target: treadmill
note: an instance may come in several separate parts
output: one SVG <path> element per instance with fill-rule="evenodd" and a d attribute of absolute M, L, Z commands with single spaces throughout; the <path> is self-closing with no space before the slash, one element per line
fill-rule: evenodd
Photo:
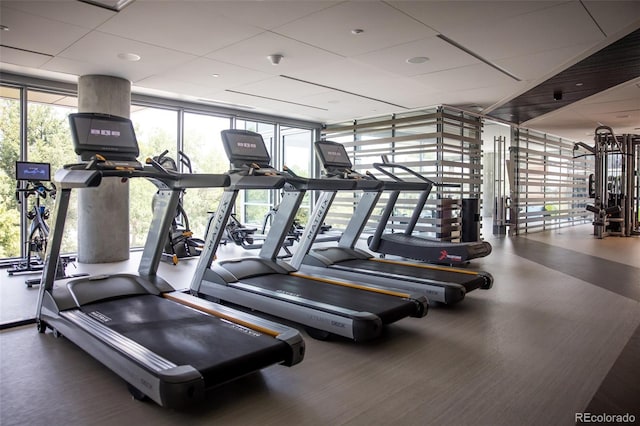
<path fill-rule="evenodd" d="M 223 301 L 282 318 L 304 325 L 311 337 L 325 339 L 336 335 L 359 341 L 374 339 L 381 334 L 383 326 L 406 317 L 424 317 L 428 307 L 427 297 L 413 295 L 407 292 L 372 287 L 365 284 L 327 277 L 318 277 L 302 274 L 277 256 L 295 217 L 306 191 L 333 188 L 343 190 L 353 189 L 355 181 L 322 179 L 307 179 L 298 177 L 289 172 L 280 172 L 270 166 L 270 157 L 260 134 L 243 130 L 225 130 L 221 132 L 225 150 L 234 169 L 230 170 L 231 185 L 226 187 L 222 200 L 213 220 L 191 284 L 191 294 L 217 301 Z M 223 230 L 240 191 L 248 189 L 282 190 L 283 198 L 258 256 L 212 262 L 223 234 Z M 301 239 L 313 239 L 323 224 L 308 222 Z"/>
<path fill-rule="evenodd" d="M 131 121 L 124 118 L 94 113 L 78 113 L 69 115 L 75 151 L 85 162 L 66 166 L 54 175 L 58 184 L 53 231 L 49 241 L 38 299 L 36 318 L 37 328 L 40 334 L 51 328 L 55 337 L 63 335 L 116 373 L 128 383 L 129 390 L 136 399 L 150 399 L 162 406 L 174 408 L 201 402 L 207 389 L 274 364 L 295 365 L 303 359 L 305 345 L 300 333 L 295 329 L 176 291 L 170 284 L 156 274 L 169 229 L 182 189 L 190 188 L 222 187 L 229 184 L 229 176 L 217 174 L 182 174 L 164 169 L 156 162 L 147 159 L 152 165 L 144 166 L 136 160 L 139 151 Z M 123 179 L 147 178 L 158 187 L 158 198 L 137 274 L 100 275 L 54 283 L 56 260 L 59 255 L 71 192 L 75 188 L 94 188 L 99 186 L 104 178 Z"/>
<path fill-rule="evenodd" d="M 368 240 L 369 248 L 382 255 L 390 254 L 433 263 L 455 265 L 467 264 L 472 259 L 488 256 L 492 250 L 491 244 L 485 241 L 463 242 L 458 243 L 435 241 L 413 234 L 418 221 L 426 203 L 433 185 L 438 185 L 406 166 L 386 161 L 386 156 L 383 156 L 383 163 L 375 163 L 374 167 L 379 171 L 397 182 L 405 181 L 390 170 L 399 169 L 425 182 L 431 184 L 420 195 L 407 226 L 402 233 L 386 233 L 385 229 L 388 221 L 391 216 L 400 193 L 400 189 L 392 191 L 376 230 Z"/>
<path fill-rule="evenodd" d="M 492 287 L 493 278 L 489 273 L 472 271 L 464 269 L 412 262 L 376 258 L 368 252 L 355 247 L 376 205 L 383 190 L 399 192 L 403 190 L 418 191 L 428 190 L 432 184 L 425 182 L 384 181 L 375 180 L 372 175 L 366 176 L 353 171 L 351 162 L 343 145 L 335 142 L 327 141 L 316 141 L 315 147 L 327 175 L 338 180 L 355 180 L 363 192 L 354 212 L 337 246 L 329 246 L 312 248 L 309 241 L 302 241 L 291 261 L 292 265 L 307 273 L 326 275 L 348 280 L 367 280 L 368 284 L 386 288 L 390 287 L 424 295 L 431 301 L 446 304 L 454 304 L 463 300 L 467 293 L 476 289 L 488 289 Z M 309 221 L 313 223 L 322 223 L 329 209 L 316 208 Z M 337 192 L 332 190 L 323 192 L 316 205 L 330 204 Z M 370 186 L 374 182 L 383 187 Z"/>

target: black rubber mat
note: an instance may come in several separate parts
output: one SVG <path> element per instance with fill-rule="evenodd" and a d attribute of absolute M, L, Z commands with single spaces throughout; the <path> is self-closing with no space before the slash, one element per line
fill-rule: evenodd
<path fill-rule="evenodd" d="M 640 327 L 638 327 L 632 336 L 605 378 L 591 401 L 586 408 L 585 412 L 597 414 L 607 413 L 610 414 L 623 414 L 627 413 L 635 415 L 636 421 L 640 418 L 640 379 L 640 362 Z"/>
<path fill-rule="evenodd" d="M 629 265 L 577 252 L 525 238 L 510 238 L 515 253 L 519 256 L 547 267 L 561 272 L 631 299 L 640 302 L 640 269 Z"/>

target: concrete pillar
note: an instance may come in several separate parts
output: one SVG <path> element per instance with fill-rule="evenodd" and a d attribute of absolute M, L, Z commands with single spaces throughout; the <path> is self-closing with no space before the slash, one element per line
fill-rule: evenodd
<path fill-rule="evenodd" d="M 86 188 L 78 191 L 78 261 L 82 263 L 102 263 L 122 261 L 129 259 L 129 182 L 122 183 L 120 178 L 105 178 L 99 188 Z M 78 111 L 104 113 L 128 118 L 130 114 L 131 94 L 131 81 L 116 77 L 100 75 L 86 75 L 79 78 L 78 87 Z"/>

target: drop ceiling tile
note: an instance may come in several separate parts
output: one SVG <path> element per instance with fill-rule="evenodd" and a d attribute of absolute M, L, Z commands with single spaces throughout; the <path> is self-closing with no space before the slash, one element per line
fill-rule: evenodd
<path fill-rule="evenodd" d="M 97 28 L 101 31 L 121 37 L 196 55 L 203 55 L 217 49 L 253 36 L 264 30 L 247 24 L 230 21 L 227 17 L 217 14 L 208 12 L 197 6 L 197 2 L 171 1 L 137 1 L 126 7 L 110 20 Z"/>
<path fill-rule="evenodd" d="M 428 87 L 432 87 L 438 91 L 456 91 L 496 86 L 513 82 L 514 80 L 495 69 L 483 63 L 466 66 L 411 77 L 415 80 Z"/>
<path fill-rule="evenodd" d="M 90 69 L 102 70 L 102 73 L 118 73 L 114 74 L 134 81 L 160 73 L 194 59 L 191 55 L 98 32 L 94 31 L 71 46 L 48 64 L 48 68 L 57 71 L 74 73 L 73 66 L 78 64 L 82 70 L 89 68 Z M 118 58 L 119 53 L 134 53 L 141 56 L 141 60 L 136 62 L 125 61 Z M 82 66 L 79 64 L 92 64 Z"/>
<path fill-rule="evenodd" d="M 5 63 L 29 67 L 33 67 L 38 68 L 43 65 L 53 57 L 51 56 L 16 49 L 8 48 L 4 46 L 0 46 L 0 60 Z"/>
<path fill-rule="evenodd" d="M 170 69 L 165 72 L 158 73 L 157 76 L 161 77 L 165 76 L 172 79 L 191 83 L 219 90 L 233 87 L 266 79 L 273 75 L 239 66 L 202 57 Z"/>
<path fill-rule="evenodd" d="M 582 105 L 574 105 L 568 107 L 572 109 L 586 116 L 605 118 L 616 118 L 621 119 L 630 118 L 629 115 L 636 115 L 640 114 L 640 98 L 630 99 L 614 100 L 606 102 L 602 102 L 586 103 Z M 635 122 L 640 126 L 640 120 Z"/>
<path fill-rule="evenodd" d="M 41 67 L 42 70 L 67 74 L 74 76 L 77 83 L 77 77 L 84 75 L 97 74 L 108 75 L 123 78 L 131 81 L 137 78 L 144 78 L 146 73 L 137 74 L 133 72 L 125 67 L 119 67 L 115 64 L 99 64 L 70 59 L 59 57 L 55 57 Z"/>
<path fill-rule="evenodd" d="M 465 28 L 472 29 L 480 26 L 496 27 L 508 19 L 516 16 L 530 13 L 564 3 L 566 1 L 506 1 L 499 0 L 495 1 L 390 1 L 389 4 L 441 33 L 445 33 L 455 28 Z"/>
<path fill-rule="evenodd" d="M 628 101 L 633 102 L 636 106 L 640 108 L 640 77 L 637 78 L 609 89 L 594 96 L 592 96 L 577 102 L 573 105 L 583 105 L 621 101 Z"/>
<path fill-rule="evenodd" d="M 174 79 L 167 76 L 152 76 L 135 81 L 135 89 L 151 89 L 161 91 L 167 94 L 171 94 L 172 97 L 179 96 L 185 96 L 198 98 L 201 97 L 206 97 L 213 93 L 219 91 L 202 85 L 181 80 Z"/>
<path fill-rule="evenodd" d="M 498 25 L 477 25 L 470 28 L 464 28 L 444 31 L 444 34 L 453 40 L 489 60 L 495 60 L 538 53 L 544 51 L 585 43 L 597 44 L 603 40 L 603 36 L 579 2 L 568 2 L 556 6 L 517 16 L 504 20 Z"/>
<path fill-rule="evenodd" d="M 521 124 L 521 126 L 532 129 L 543 129 L 544 132 L 572 140 L 585 142 L 589 145 L 593 145 L 594 138 L 593 136 L 595 128 L 599 125 L 598 121 L 587 117 L 577 111 L 571 110 L 567 110 L 557 114 L 546 114 Z"/>
<path fill-rule="evenodd" d="M 1 4 L 3 9 L 6 7 L 44 18 L 71 24 L 90 29 L 92 29 L 114 16 L 116 12 L 78 1 L 62 1 L 58 0 L 40 1 L 31 0 L 27 1 L 3 0 Z"/>
<path fill-rule="evenodd" d="M 55 55 L 80 38 L 88 32 L 86 28 L 25 13 L 21 11 L 4 7 L 4 3 L 0 3 L 1 10 L 0 23 L 10 28 L 10 31 L 0 31 L 0 41 L 2 45 L 21 49 L 43 54 Z"/>
<path fill-rule="evenodd" d="M 594 45 L 591 43 L 582 43 L 565 47 L 561 47 L 527 55 L 510 58 L 495 60 L 494 63 L 508 70 L 513 74 L 523 80 L 533 81 L 549 77 L 556 74 L 572 64 L 576 57 L 581 57 L 584 52 L 590 49 Z"/>
<path fill-rule="evenodd" d="M 352 57 L 351 60 L 364 63 L 394 73 L 406 76 L 411 76 L 478 63 L 479 60 L 436 37 L 430 37 Z M 407 62 L 408 58 L 423 57 L 429 58 L 426 62 L 417 64 Z"/>
<path fill-rule="evenodd" d="M 73 84 L 77 83 L 77 76 L 73 74 L 50 71 L 44 68 L 46 65 L 39 68 L 35 68 L 0 62 L 0 73 L 9 73 L 48 80 Z"/>
<path fill-rule="evenodd" d="M 318 116 L 325 116 L 327 111 L 321 107 L 317 107 L 300 102 L 294 103 L 269 99 L 246 95 L 241 93 L 227 92 L 220 92 L 210 96 L 213 101 L 223 102 L 230 104 L 250 106 L 257 111 L 265 112 L 274 115 L 296 118 L 318 122 Z"/>
<path fill-rule="evenodd" d="M 205 12 L 213 14 L 221 14 L 237 23 L 246 24 L 265 29 L 271 29 L 303 17 L 312 13 L 332 6 L 340 2 L 337 1 L 257 1 L 251 2 L 249 6 L 246 1 L 239 1 L 219 1 L 195 2 L 195 7 L 201 9 Z"/>
<path fill-rule="evenodd" d="M 364 116 L 369 117 L 384 114 L 389 114 L 397 112 L 398 108 L 372 100 L 364 99 L 349 94 L 333 91 L 328 91 L 307 96 L 301 96 L 300 100 L 302 103 L 314 105 L 323 108 L 327 109 L 330 115 L 336 117 L 349 117 L 353 119 L 359 118 Z"/>
<path fill-rule="evenodd" d="M 595 1 L 591 0 L 583 0 L 582 2 L 598 24 L 608 36 L 617 34 L 621 29 L 632 28 L 636 28 L 640 27 L 640 2 L 636 1 L 617 1 L 613 0 L 605 1 L 599 0 Z"/>
<path fill-rule="evenodd" d="M 341 57 L 306 44 L 269 32 L 265 32 L 249 39 L 206 55 L 208 58 L 267 73 L 274 75 L 285 74 L 306 69 L 312 69 L 321 63 L 332 63 L 341 59 Z M 280 54 L 284 56 L 279 65 L 275 66 L 266 58 L 273 54 Z"/>
<path fill-rule="evenodd" d="M 343 56 L 349 57 L 432 36 L 437 33 L 394 8 L 382 2 L 364 1 L 348 1 L 312 14 L 306 17 L 274 29 L 275 32 Z M 363 33 L 357 35 L 351 34 L 353 29 L 363 29 Z"/>
<path fill-rule="evenodd" d="M 392 105 L 401 110 L 425 105 L 425 99 L 429 99 L 429 94 L 439 91 L 434 87 L 428 87 L 415 79 L 384 71 L 366 64 L 360 63 L 347 59 L 331 64 L 320 64 L 312 69 L 299 73 L 292 73 L 291 77 L 300 79 L 313 84 L 358 96 L 365 102 L 370 98 Z"/>
<path fill-rule="evenodd" d="M 392 104 L 399 105 L 406 109 L 411 109 L 420 108 L 433 105 L 437 102 L 435 97 L 438 93 L 437 88 L 423 84 L 412 79 L 397 78 L 390 84 L 386 85 L 384 91 L 378 92 L 376 98 L 383 100 Z"/>
<path fill-rule="evenodd" d="M 233 88 L 236 91 L 260 96 L 297 102 L 302 97 L 328 91 L 325 88 L 277 76 L 263 80 L 247 84 L 239 85 Z"/>

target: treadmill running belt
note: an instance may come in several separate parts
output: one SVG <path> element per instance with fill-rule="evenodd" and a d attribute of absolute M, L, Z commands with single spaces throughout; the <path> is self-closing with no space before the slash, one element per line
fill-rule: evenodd
<path fill-rule="evenodd" d="M 402 264 L 396 264 L 389 262 L 382 262 L 373 260 L 357 259 L 339 262 L 331 267 L 350 269 L 365 269 L 369 271 L 394 274 L 437 281 L 445 284 L 450 283 L 458 284 L 464 286 L 467 292 L 477 289 L 485 284 L 485 277 L 471 273 L 446 271 L 447 270 L 434 269 L 426 264 L 427 268 Z"/>
<path fill-rule="evenodd" d="M 97 321 L 178 365 L 190 365 L 200 371 L 205 380 L 205 386 L 212 386 L 233 378 L 285 360 L 289 352 L 288 346 L 284 342 L 227 321 L 198 311 L 154 295 L 141 295 L 85 305 L 81 310 Z"/>
<path fill-rule="evenodd" d="M 283 274 L 273 274 L 250 278 L 241 279 L 242 283 L 247 284 L 291 296 L 299 297 L 321 303 L 336 306 L 358 312 L 369 312 L 379 317 L 383 324 L 389 324 L 407 316 L 414 316 L 418 310 L 417 304 L 410 300 L 405 298 L 331 284 L 319 281 Z M 304 305 L 303 300 L 298 303 Z"/>

